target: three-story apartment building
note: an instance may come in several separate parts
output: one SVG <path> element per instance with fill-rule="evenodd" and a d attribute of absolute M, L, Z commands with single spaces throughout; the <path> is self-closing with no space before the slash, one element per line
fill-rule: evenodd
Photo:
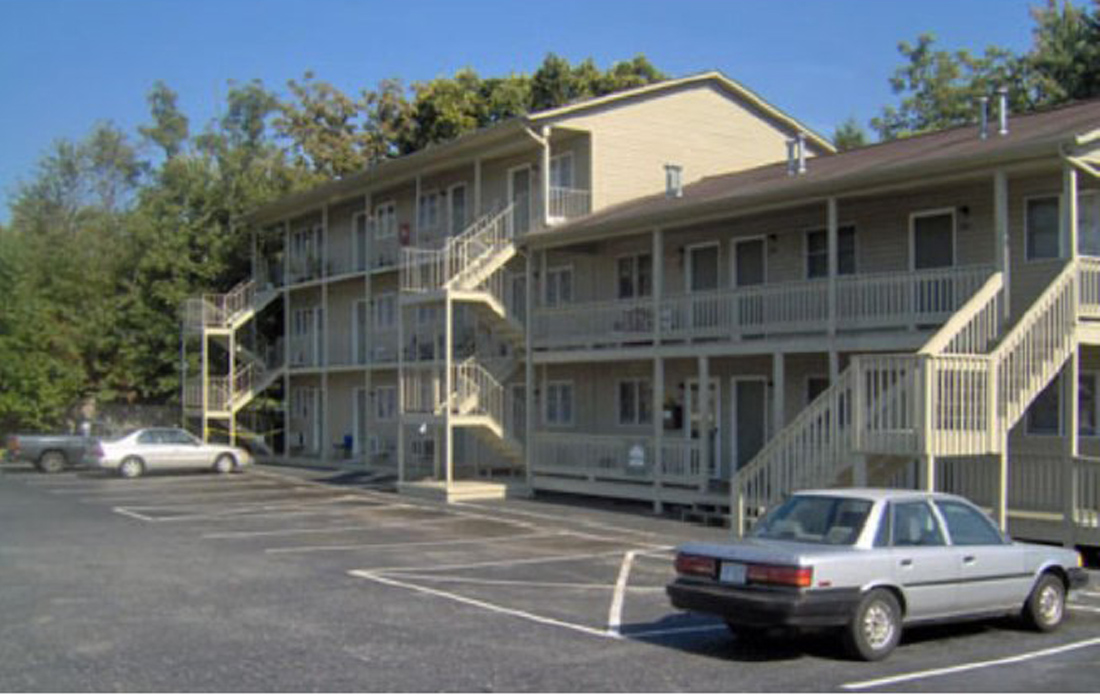
<path fill-rule="evenodd" d="M 505 485 L 630 499 L 727 516 L 738 530 L 792 489 L 840 484 L 905 485 L 961 492 L 986 506 L 1017 534 L 1100 544 L 1100 433 L 1100 355 L 1092 346 L 1100 324 L 1100 192 L 1092 189 L 1100 153 L 1100 102 L 1007 119 L 1002 100 L 997 121 L 840 153 L 730 80 L 707 74 L 530 116 L 391 163 L 257 213 L 258 250 L 283 250 L 284 279 L 257 287 L 248 303 L 215 297 L 206 312 L 220 320 L 203 347 L 232 332 L 277 295 L 284 300 L 287 360 L 268 370 L 250 366 L 251 385 L 224 374 L 191 384 L 189 404 L 206 420 L 226 419 L 267 381 L 284 382 L 289 454 L 331 459 L 339 454 L 397 471 L 402 485 L 424 484 L 451 498 L 501 493 Z"/>

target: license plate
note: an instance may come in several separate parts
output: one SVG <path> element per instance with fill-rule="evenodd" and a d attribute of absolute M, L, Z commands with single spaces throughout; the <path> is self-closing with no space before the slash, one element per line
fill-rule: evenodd
<path fill-rule="evenodd" d="M 720 582 L 738 585 L 743 585 L 746 580 L 746 565 L 734 562 L 722 562 L 720 570 Z"/>

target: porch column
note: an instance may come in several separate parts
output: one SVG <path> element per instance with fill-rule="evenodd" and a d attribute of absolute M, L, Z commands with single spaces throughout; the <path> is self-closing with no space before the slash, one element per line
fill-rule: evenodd
<path fill-rule="evenodd" d="M 229 408 L 229 445 L 236 445 L 236 413 L 234 409 L 236 364 L 236 333 L 231 329 L 227 335 L 228 345 L 228 359 L 229 379 L 228 386 Z"/>
<path fill-rule="evenodd" d="M 201 333 L 201 369 L 202 427 L 201 436 L 204 442 L 207 441 L 209 433 L 208 426 L 209 394 L 209 360 L 208 337 L 204 321 L 204 326 Z"/>
<path fill-rule="evenodd" d="M 918 486 L 920 490 L 927 491 L 933 491 L 935 487 L 935 477 L 936 459 L 934 455 L 930 454 L 923 454 L 918 457 Z"/>
<path fill-rule="evenodd" d="M 406 439 L 405 412 L 405 384 L 404 367 L 405 345 L 404 320 L 405 309 L 401 302 L 402 293 L 399 288 L 396 298 L 397 334 L 398 375 L 397 380 L 397 442 L 398 484 L 406 483 L 405 444 Z"/>
<path fill-rule="evenodd" d="M 413 213 L 412 240 L 413 245 L 420 245 L 420 205 L 422 190 L 422 177 L 418 174 L 415 178 L 415 187 Z"/>
<path fill-rule="evenodd" d="M 660 345 L 662 332 L 661 313 L 661 306 L 664 285 L 663 280 L 663 231 L 659 228 L 654 228 L 652 236 L 652 250 L 651 254 L 652 274 L 652 329 L 655 347 Z"/>
<path fill-rule="evenodd" d="M 1080 345 L 1075 343 L 1074 348 L 1063 369 L 1062 391 L 1063 411 L 1066 416 L 1066 424 L 1067 439 L 1065 445 L 1062 480 L 1063 486 L 1063 541 L 1068 546 L 1074 546 L 1076 542 L 1076 531 L 1075 514 L 1076 500 L 1075 467 L 1076 459 L 1079 455 L 1079 397 Z"/>
<path fill-rule="evenodd" d="M 542 220 L 544 229 L 550 226 L 551 213 L 550 215 L 550 198 L 551 194 L 550 175 L 550 163 L 551 159 L 550 140 L 551 127 L 545 124 L 541 129 L 542 142 L 541 159 L 541 176 L 540 180 L 542 200 Z"/>
<path fill-rule="evenodd" d="M 477 219 L 483 214 L 482 197 L 482 158 L 476 158 L 474 162 L 474 196 L 473 198 L 474 212 L 473 220 Z"/>
<path fill-rule="evenodd" d="M 1003 274 L 1003 290 L 1002 294 L 1003 302 L 1001 313 L 1004 320 L 1010 316 L 1010 305 L 1011 289 L 1010 280 L 1011 270 L 1008 193 L 1007 176 L 1004 170 L 997 170 L 994 174 L 994 257 L 997 270 Z"/>
<path fill-rule="evenodd" d="M 283 375 L 284 396 L 283 401 L 283 458 L 290 457 L 290 420 L 291 406 L 290 375 L 289 371 L 293 348 L 292 344 L 293 340 L 291 321 L 291 302 L 289 289 L 290 269 L 290 220 L 284 220 L 284 243 L 282 261 L 282 278 L 280 282 L 282 289 L 284 322 L 283 327 L 284 344 Z"/>
<path fill-rule="evenodd" d="M 328 281 L 329 249 L 329 207 L 326 203 L 322 208 L 321 244 L 321 278 L 322 314 L 320 328 L 321 355 L 320 360 L 322 369 L 321 378 L 321 428 L 320 443 L 322 459 L 329 459 L 332 455 L 331 434 L 329 402 L 329 350 L 331 344 L 326 336 L 332 324 L 329 311 L 328 297 L 329 285 Z"/>
<path fill-rule="evenodd" d="M 372 276 L 370 272 L 373 249 L 373 238 L 369 224 L 372 201 L 371 193 L 364 194 L 364 213 L 367 225 L 361 245 L 365 246 L 367 251 L 364 278 L 363 299 L 366 305 L 366 316 L 362 330 L 363 337 L 358 340 L 362 348 L 364 363 L 363 390 L 365 396 L 364 415 L 359 417 L 359 425 L 355 427 L 359 437 L 358 448 L 361 452 L 363 465 L 369 467 L 371 462 L 369 435 L 370 431 L 375 429 L 374 421 L 371 415 L 372 399 L 372 374 L 373 352 L 371 344 L 374 340 Z M 358 406 L 358 396 L 355 400 Z M 360 348 L 356 348 L 357 354 Z"/>
<path fill-rule="evenodd" d="M 534 264 L 534 252 L 529 249 L 525 257 L 525 301 L 525 314 L 524 318 L 525 332 L 525 388 L 524 392 L 525 410 L 525 471 L 528 493 L 533 495 L 533 478 L 532 469 L 534 462 L 535 448 L 536 402 L 535 372 L 533 360 L 533 330 L 534 288 L 533 282 Z"/>
<path fill-rule="evenodd" d="M 773 353 L 772 359 L 773 403 L 772 424 L 773 428 L 771 432 L 773 436 L 779 433 L 785 425 L 785 395 L 786 387 L 784 354 L 780 353 Z"/>
<path fill-rule="evenodd" d="M 254 281 L 257 279 L 258 261 L 258 237 L 256 227 L 252 226 L 250 229 L 250 279 Z"/>
<path fill-rule="evenodd" d="M 835 339 L 837 326 L 837 289 L 838 265 L 838 215 L 837 200 L 834 196 L 827 199 L 827 245 L 828 289 L 828 330 L 831 342 Z"/>
<path fill-rule="evenodd" d="M 444 322 L 445 326 L 444 341 L 444 410 L 443 439 L 444 445 L 443 464 L 448 493 L 453 485 L 453 430 L 452 422 L 453 398 L 453 300 L 449 290 L 444 291 Z"/>
<path fill-rule="evenodd" d="M 711 455 L 710 433 L 711 427 L 711 415 L 709 409 L 710 396 L 709 383 L 709 358 L 701 354 L 698 358 L 699 389 L 697 399 L 698 404 L 700 447 L 701 476 L 699 490 L 706 491 L 710 467 Z M 686 409 L 690 412 L 690 404 Z"/>
<path fill-rule="evenodd" d="M 1066 240 L 1066 245 L 1064 249 L 1067 253 L 1070 260 L 1076 259 L 1078 255 L 1077 206 L 1078 192 L 1077 171 L 1071 163 L 1065 162 L 1063 166 L 1063 229 Z"/>
<path fill-rule="evenodd" d="M 656 356 L 653 362 L 652 398 L 653 444 L 653 456 L 651 461 L 653 470 L 655 489 L 654 512 L 660 515 L 663 511 L 663 504 L 661 498 L 663 467 L 664 415 L 663 407 L 665 390 L 664 361 L 662 357 Z"/>
<path fill-rule="evenodd" d="M 829 375 L 829 380 L 830 386 L 834 385 L 837 381 L 840 372 L 839 363 L 839 352 L 833 350 L 828 353 Z"/>
<path fill-rule="evenodd" d="M 993 515 L 1002 531 L 1007 532 L 1008 484 L 1008 441 L 1007 436 L 1003 440 L 1002 449 L 998 454 L 994 455 L 996 467 L 993 500 Z"/>

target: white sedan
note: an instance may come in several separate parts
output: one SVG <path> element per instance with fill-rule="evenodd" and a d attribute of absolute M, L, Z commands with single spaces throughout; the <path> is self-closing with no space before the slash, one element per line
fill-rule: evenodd
<path fill-rule="evenodd" d="M 149 471 L 189 468 L 208 468 L 218 473 L 226 474 L 252 464 L 252 457 L 247 451 L 229 445 L 205 443 L 187 431 L 176 428 L 148 428 L 135 431 L 119 439 L 111 441 L 101 441 L 91 450 L 88 461 L 91 466 L 118 471 L 122 477 L 135 478 Z"/>

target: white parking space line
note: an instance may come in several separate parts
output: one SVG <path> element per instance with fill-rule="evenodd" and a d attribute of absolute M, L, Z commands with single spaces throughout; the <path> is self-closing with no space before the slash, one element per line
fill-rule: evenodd
<path fill-rule="evenodd" d="M 886 677 L 842 685 L 841 688 L 847 690 L 859 690 L 875 688 L 976 670 L 1024 662 L 1040 658 L 1066 653 L 1093 646 L 1100 645 L 1100 636 L 1064 645 L 1033 652 L 990 660 Z"/>
<path fill-rule="evenodd" d="M 317 534 L 336 533 L 349 531 L 370 530 L 392 527 L 408 527 L 408 523 L 414 521 L 416 517 L 408 519 L 378 518 L 367 524 L 343 526 L 303 528 L 287 528 L 275 530 L 246 530 L 238 531 L 204 533 L 200 536 L 204 539 L 244 539 Z M 370 514 L 382 511 L 403 510 L 404 506 L 393 504 L 370 507 Z M 452 522 L 456 519 L 467 519 L 477 516 L 469 516 L 458 514 L 454 514 L 449 517 L 440 518 L 439 522 Z M 356 517 L 361 520 L 370 520 L 368 513 L 358 513 Z"/>
<path fill-rule="evenodd" d="M 624 554 L 619 573 L 615 586 L 612 600 L 609 610 L 607 629 L 609 633 L 618 635 L 621 623 L 622 610 L 625 592 L 631 568 L 637 553 L 636 551 L 629 551 Z"/>
<path fill-rule="evenodd" d="M 600 553 L 559 555 L 542 557 L 513 559 L 488 560 L 473 562 L 427 566 L 390 567 L 380 569 L 366 570 L 360 569 L 349 571 L 353 576 L 355 572 L 369 574 L 392 574 L 406 572 L 418 573 L 422 572 L 485 568 L 498 568 L 503 566 L 528 565 L 597 559 L 607 559 L 620 557 L 623 552 L 622 548 Z"/>
<path fill-rule="evenodd" d="M 272 496 L 314 494 L 331 497 L 331 494 L 302 488 L 292 490 L 285 487 L 268 487 L 258 488 L 238 486 L 228 490 L 220 490 L 207 492 L 191 490 L 183 493 L 149 494 L 105 494 L 87 495 L 79 499 L 82 503 L 90 504 L 140 500 L 147 506 L 187 504 L 189 500 L 194 503 L 196 499 L 202 499 L 201 503 L 217 503 L 237 499 L 268 495 Z"/>
<path fill-rule="evenodd" d="M 471 584 L 504 587 L 529 587 L 553 589 L 569 589 L 606 591 L 615 589 L 614 584 L 539 581 L 495 579 L 468 577 L 445 576 L 426 574 L 402 573 L 398 575 L 401 580 L 416 580 L 440 583 Z M 639 586 L 629 588 L 631 593 L 643 593 L 648 594 L 665 592 L 665 587 L 645 587 Z"/>
<path fill-rule="evenodd" d="M 225 502 L 193 500 L 178 502 L 132 502 L 119 504 L 131 510 L 156 511 L 186 511 L 193 510 L 198 514 L 205 512 L 228 512 L 232 510 L 257 510 L 266 507 L 276 507 L 288 505 L 300 505 L 307 506 L 314 503 L 321 504 L 337 502 L 362 502 L 354 496 L 329 496 L 321 495 L 316 498 L 303 499 L 288 494 L 274 499 L 243 501 L 233 501 Z"/>
<path fill-rule="evenodd" d="M 622 635 L 620 636 L 625 639 L 640 639 L 665 636 L 672 636 L 690 634 L 710 633 L 717 631 L 724 631 L 728 630 L 727 626 L 723 624 L 712 624 L 708 625 L 674 627 L 650 630 Z M 662 587 L 660 592 L 665 592 Z"/>
<path fill-rule="evenodd" d="M 567 523 L 574 527 L 582 526 L 603 531 L 616 532 L 637 536 L 653 537 L 655 533 L 647 531 L 611 525 L 581 518 L 564 516 L 491 506 L 484 506 L 472 503 L 459 503 L 452 506 L 456 508 L 505 513 L 523 516 L 529 519 L 557 521 Z M 665 546 L 669 543 L 652 543 L 653 547 Z"/>
<path fill-rule="evenodd" d="M 358 569 L 347 572 L 351 575 L 385 585 L 402 588 L 445 599 L 482 609 L 542 624 L 571 630 L 606 639 L 619 639 L 619 637 L 609 634 L 604 630 L 537 615 L 524 611 L 497 605 L 471 598 L 419 585 L 410 582 L 396 580 Z"/>
<path fill-rule="evenodd" d="M 156 519 L 142 514 L 131 511 L 125 508 L 118 507 L 111 509 L 115 513 L 146 522 L 155 522 Z"/>
<path fill-rule="evenodd" d="M 265 554 L 293 554 L 314 552 L 333 551 L 386 550 L 398 548 L 405 548 L 409 549 L 487 543 L 491 542 L 495 543 L 551 537 L 558 537 L 561 533 L 528 533 L 530 534 L 503 536 L 442 540 L 419 542 L 368 543 L 359 544 L 302 546 L 280 547 L 264 549 Z"/>
<path fill-rule="evenodd" d="M 348 502 L 346 497 L 335 497 L 324 501 L 319 501 L 308 504 L 295 504 L 291 502 L 280 504 L 271 504 L 246 508 L 238 507 L 206 513 L 190 513 L 185 515 L 163 516 L 156 516 L 146 515 L 146 519 L 157 522 L 179 522 L 234 519 L 239 518 L 288 517 L 301 514 L 324 514 L 333 515 L 346 514 L 350 512 L 342 509 L 318 510 L 318 507 L 330 507 L 335 504 Z M 140 509 L 140 506 L 131 506 L 127 509 Z M 119 507 L 113 509 L 118 511 Z"/>
<path fill-rule="evenodd" d="M 213 490 L 228 489 L 236 487 L 266 485 L 277 488 L 280 484 L 264 479 L 245 477 L 220 476 L 216 477 L 157 477 L 144 481 L 118 480 L 77 483 L 70 485 L 61 485 L 48 489 L 51 493 L 64 494 L 107 494 L 174 493 L 180 490 Z"/>
<path fill-rule="evenodd" d="M 1078 604 L 1067 604 L 1067 608 L 1078 611 L 1097 613 L 1100 613 L 1100 607 L 1086 606 Z"/>

